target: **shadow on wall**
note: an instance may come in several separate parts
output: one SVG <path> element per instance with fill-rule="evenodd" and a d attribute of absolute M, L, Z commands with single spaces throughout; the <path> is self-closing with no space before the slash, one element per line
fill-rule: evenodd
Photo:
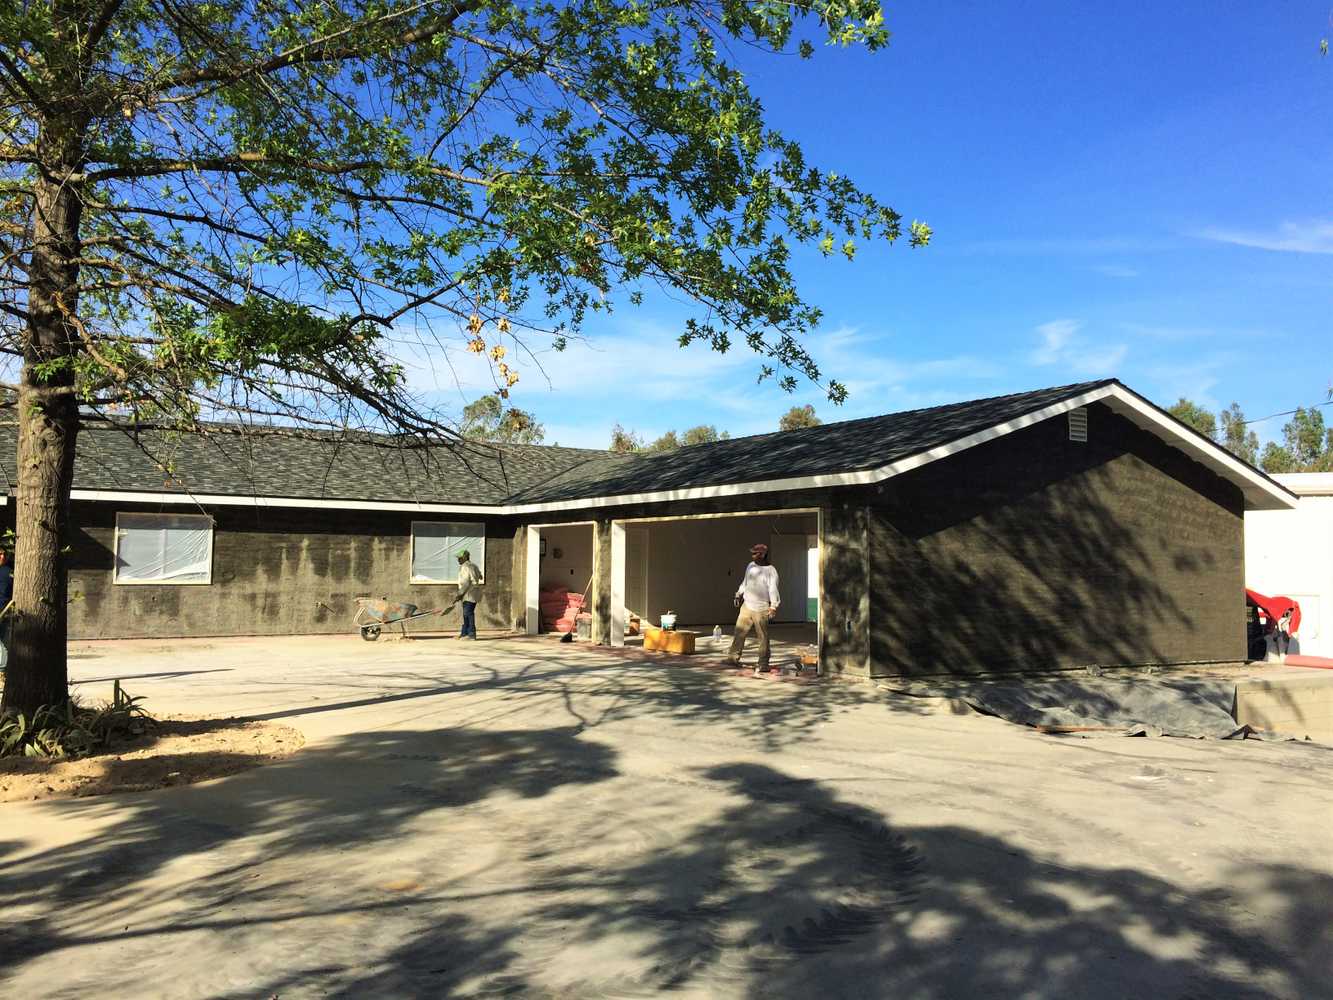
<path fill-rule="evenodd" d="M 873 660 L 880 673 L 963 674 L 982 671 L 1244 659 L 1240 516 L 1133 454 L 1109 458 L 1091 453 L 1081 468 L 1037 465 L 1020 476 L 1004 475 L 984 461 L 965 468 L 928 470 L 882 497 L 871 511 L 871 590 L 876 603 L 872 628 Z"/>
<path fill-rule="evenodd" d="M 1238 910 L 1227 889 L 1193 891 L 1138 870 L 1054 864 L 998 837 L 951 825 L 894 829 L 880 812 L 841 799 L 828 784 L 745 761 L 659 775 L 620 775 L 612 751 L 566 730 L 494 733 L 465 731 L 366 733 L 235 780 L 243 805 L 219 815 L 168 794 L 121 799 L 122 820 L 73 844 L 7 866 L 0 904 L 24 907 L 26 921 L 6 930 L 4 975 L 58 949 L 68 956 L 58 987 L 118 991 L 124 975 L 141 987 L 171 975 L 184 996 L 190 974 L 215 997 L 313 992 L 341 997 L 491 993 L 644 996 L 679 987 L 718 997 L 789 998 L 863 996 L 1313 996 L 1324 990 L 1333 920 L 1326 905 L 1333 881 L 1315 872 L 1251 865 L 1244 873 L 1248 889 L 1280 900 L 1285 913 L 1258 931 L 1236 925 Z M 465 861 L 403 896 L 377 887 L 394 864 L 376 852 L 400 845 L 416 837 L 425 866 L 442 852 Z M 506 810 L 514 799 L 553 795 L 564 786 L 579 786 L 578 797 L 518 824 Z M 144 908 L 154 877 L 170 868 L 172 909 Z M 405 773 L 389 794 L 375 784 L 400 767 Z M 490 831 L 485 843 L 459 842 L 459 830 Z M 243 969 L 244 981 L 226 982 L 224 969 Z M 73 805 L 96 816 L 99 803 Z M 229 950 L 250 951 L 232 965 Z"/>

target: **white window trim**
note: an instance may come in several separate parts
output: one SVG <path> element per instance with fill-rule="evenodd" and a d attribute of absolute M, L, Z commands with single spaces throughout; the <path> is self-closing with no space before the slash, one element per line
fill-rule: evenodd
<path fill-rule="evenodd" d="M 203 514 L 165 512 L 123 512 L 117 511 L 115 523 L 115 537 L 113 549 L 113 584 L 120 586 L 210 586 L 212 582 L 212 574 L 214 550 L 215 520 L 212 516 Z M 122 535 L 121 518 L 131 521 L 138 519 L 157 518 L 164 516 L 183 518 L 197 518 L 208 522 L 208 571 L 207 578 L 203 580 L 156 580 L 122 579 L 119 572 L 120 562 L 120 547 Z"/>
<path fill-rule="evenodd" d="M 480 539 L 480 553 L 469 551 L 470 561 L 479 569 L 481 576 L 480 584 L 485 585 L 485 566 L 486 522 L 477 522 L 450 520 L 412 520 L 410 524 L 409 539 L 409 548 L 408 583 L 414 586 L 448 586 L 457 587 L 457 579 L 443 580 L 430 579 L 416 576 L 414 572 L 415 556 L 415 543 L 418 524 L 465 526 L 477 529 L 476 534 Z"/>

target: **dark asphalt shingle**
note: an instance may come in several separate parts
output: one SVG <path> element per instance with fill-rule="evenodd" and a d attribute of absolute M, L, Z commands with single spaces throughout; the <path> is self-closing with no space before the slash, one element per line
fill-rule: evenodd
<path fill-rule="evenodd" d="M 402 447 L 389 438 L 358 435 L 319 434 L 312 437 L 248 436 L 222 424 L 202 434 L 143 432 L 136 437 L 119 428 L 97 425 L 80 431 L 75 472 L 75 488 L 95 490 L 487 505 L 576 501 L 600 497 L 857 471 L 882 466 L 1018 417 L 1113 381 L 1102 380 L 698 445 L 658 455 L 619 455 L 603 451 L 541 446 L 466 444 Z M 0 463 L 11 487 L 15 480 L 16 426 L 0 423 Z"/>
<path fill-rule="evenodd" d="M 513 495 L 510 500 L 517 503 L 572 501 L 588 498 L 859 471 L 880 467 L 1016 418 L 1114 381 L 1110 379 L 921 409 L 704 444 L 656 455 L 605 456 L 581 463 L 550 480 Z"/>

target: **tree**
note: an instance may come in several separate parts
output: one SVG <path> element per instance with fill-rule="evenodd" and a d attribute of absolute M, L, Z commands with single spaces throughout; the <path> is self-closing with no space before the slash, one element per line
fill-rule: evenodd
<path fill-rule="evenodd" d="M 1169 408 L 1168 412 L 1175 417 L 1211 439 L 1215 439 L 1217 434 L 1217 420 L 1211 412 L 1184 397 L 1180 397 L 1177 403 Z"/>
<path fill-rule="evenodd" d="M 722 440 L 728 440 L 731 436 L 725 431 L 719 433 L 714 425 L 698 425 L 684 431 L 681 435 L 681 445 L 686 447 L 699 444 L 710 443 Z"/>
<path fill-rule="evenodd" d="M 365 428 L 396 433 L 402 446 L 449 438 L 452 423 L 413 393 L 401 360 L 402 339 L 458 340 L 489 361 L 501 397 L 508 397 L 531 337 L 560 349 L 591 312 L 640 299 L 644 287 L 659 287 L 698 305 L 678 340 L 723 350 L 743 342 L 786 389 L 807 376 L 840 401 L 846 390 L 824 377 L 800 341 L 820 316 L 798 293 L 788 262 L 795 242 L 852 255 L 861 240 L 928 242 L 930 228 L 902 217 L 839 174 L 811 166 L 800 147 L 773 130 L 730 55 L 733 46 L 785 52 L 800 18 L 814 17 L 831 43 L 879 49 L 888 38 L 878 0 L 819 5 L 572 0 L 419 2 L 415 0 L 169 0 L 55 0 L 4 7 L 0 20 L 0 342 L 10 361 L 19 439 L 12 647 L 0 712 L 65 701 L 66 564 L 73 457 L 81 424 L 112 419 L 130 434 L 147 427 L 224 433 L 205 418 L 231 417 L 251 433 L 296 434 L 303 428 Z"/>
<path fill-rule="evenodd" d="M 612 429 L 609 450 L 615 453 L 630 453 L 637 452 L 643 449 L 642 438 L 637 434 L 624 428 L 617 422 Z"/>
<path fill-rule="evenodd" d="M 1264 447 L 1261 462 L 1264 471 L 1271 473 L 1317 472 L 1333 471 L 1333 428 L 1326 428 L 1322 412 L 1316 407 L 1298 408 L 1291 419 L 1283 428 L 1284 443 L 1279 445 L 1271 441 Z"/>
<path fill-rule="evenodd" d="M 803 406 L 793 406 L 780 418 L 779 430 L 786 431 L 817 426 L 823 422 L 816 415 L 813 406 L 808 404 Z"/>
<path fill-rule="evenodd" d="M 1219 443 L 1239 458 L 1252 465 L 1257 464 L 1259 445 L 1257 434 L 1248 428 L 1242 410 L 1235 401 L 1218 415 L 1221 426 L 1221 438 Z"/>
<path fill-rule="evenodd" d="M 523 444 L 540 444 L 544 438 L 544 429 L 531 413 L 517 408 L 505 408 L 498 394 L 488 394 L 465 406 L 463 410 L 460 432 L 465 438 L 494 443 Z"/>
<path fill-rule="evenodd" d="M 643 450 L 649 453 L 659 453 L 677 450 L 680 446 L 680 440 L 674 430 L 669 430 L 645 446 Z"/>

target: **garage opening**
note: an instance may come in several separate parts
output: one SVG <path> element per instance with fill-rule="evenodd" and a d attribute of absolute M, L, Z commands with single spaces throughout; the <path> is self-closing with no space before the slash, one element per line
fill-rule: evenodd
<path fill-rule="evenodd" d="M 592 524 L 570 524 L 538 527 L 538 593 L 539 627 L 541 632 L 576 632 L 579 615 L 588 613 L 594 567 L 594 530 Z"/>
<path fill-rule="evenodd" d="M 623 521 L 624 543 L 623 607 L 650 625 L 658 625 L 663 614 L 675 613 L 677 628 L 690 629 L 708 637 L 718 625 L 728 643 L 737 617 L 733 599 L 748 563 L 750 546 L 760 542 L 768 544 L 770 561 L 779 574 L 780 608 L 769 633 L 775 647 L 817 644 L 820 592 L 819 529 L 818 511 L 786 511 L 769 513 Z M 625 641 L 632 644 L 637 638 L 627 634 Z"/>

